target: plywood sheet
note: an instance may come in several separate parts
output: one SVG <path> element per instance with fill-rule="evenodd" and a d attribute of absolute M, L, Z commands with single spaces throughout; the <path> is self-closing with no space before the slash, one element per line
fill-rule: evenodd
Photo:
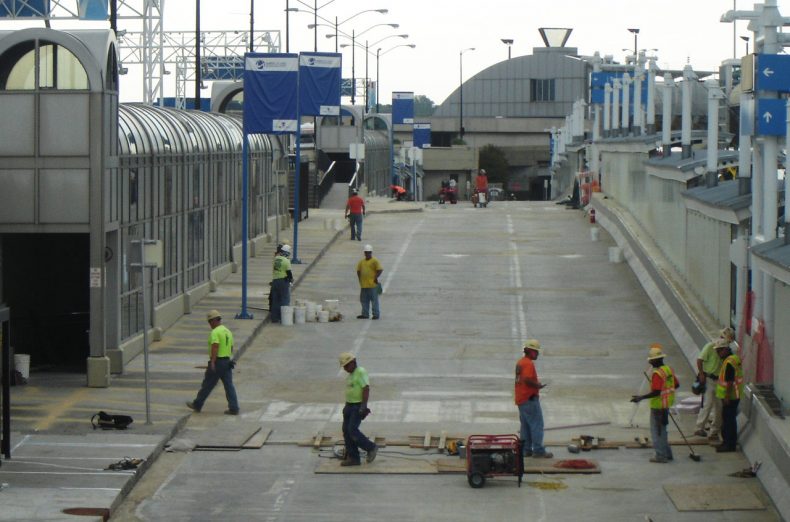
<path fill-rule="evenodd" d="M 375 461 L 369 464 L 363 461 L 360 466 L 341 467 L 339 459 L 320 459 L 319 463 L 315 471 L 316 474 L 434 474 L 438 473 L 435 461 L 419 458 L 401 458 L 389 457 L 379 454 Z"/>
<path fill-rule="evenodd" d="M 760 510 L 765 509 L 764 503 L 749 489 L 739 482 L 738 484 L 705 484 L 701 485 L 691 484 L 672 484 L 664 485 L 664 490 L 670 498 L 678 511 L 719 511 L 742 510 Z"/>

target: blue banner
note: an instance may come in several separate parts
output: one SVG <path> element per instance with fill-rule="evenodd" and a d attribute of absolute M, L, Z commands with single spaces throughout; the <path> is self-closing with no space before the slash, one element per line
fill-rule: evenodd
<path fill-rule="evenodd" d="M 431 144 L 431 123 L 415 123 L 413 127 L 413 143 L 415 147 L 422 148 L 430 148 Z"/>
<path fill-rule="evenodd" d="M 297 133 L 297 121 L 298 63 L 298 54 L 264 53 L 245 53 L 243 118 L 244 132 L 248 134 L 255 133 L 274 134 Z"/>
<path fill-rule="evenodd" d="M 79 18 L 83 20 L 107 20 L 109 17 L 108 0 L 78 0 L 78 8 Z"/>
<path fill-rule="evenodd" d="M 50 0 L 0 0 L 0 17 L 48 17 L 50 14 Z"/>
<path fill-rule="evenodd" d="M 300 114 L 307 116 L 336 116 L 340 114 L 341 85 L 342 75 L 342 56 L 337 53 L 301 53 L 299 57 L 299 82 Z"/>
<path fill-rule="evenodd" d="M 414 92 L 392 92 L 392 116 L 393 124 L 413 124 L 414 120 Z"/>

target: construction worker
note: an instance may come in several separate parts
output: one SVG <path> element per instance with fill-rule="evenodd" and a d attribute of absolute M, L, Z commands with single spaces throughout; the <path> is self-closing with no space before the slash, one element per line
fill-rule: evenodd
<path fill-rule="evenodd" d="M 289 244 L 285 244 L 280 246 L 274 258 L 273 265 L 271 288 L 271 300 L 270 317 L 272 323 L 281 323 L 281 307 L 290 305 L 290 286 L 293 280 L 289 258 L 291 254 L 291 248 Z"/>
<path fill-rule="evenodd" d="M 224 413 L 230 415 L 239 415 L 239 406 L 236 391 L 232 381 L 232 371 L 235 364 L 231 358 L 233 346 L 233 336 L 230 330 L 221 323 L 221 313 L 216 310 L 212 310 L 207 313 L 207 320 L 211 329 L 208 340 L 210 358 L 208 364 L 201 387 L 194 401 L 186 403 L 187 407 L 196 412 L 200 412 L 207 398 L 220 379 L 223 384 L 228 405 L 228 409 Z"/>
<path fill-rule="evenodd" d="M 664 364 L 664 355 L 661 345 L 656 343 L 651 345 L 647 359 L 653 368 L 651 379 L 651 391 L 644 395 L 633 395 L 630 402 L 637 403 L 645 399 L 650 399 L 651 417 L 650 416 L 651 435 L 656 456 L 650 458 L 650 463 L 666 463 L 673 459 L 672 451 L 668 439 L 667 427 L 669 420 L 669 408 L 675 404 L 675 391 L 679 384 L 674 371 L 669 366 Z"/>
<path fill-rule="evenodd" d="M 348 373 L 346 380 L 345 405 L 343 411 L 343 423 L 342 428 L 345 446 L 345 456 L 340 466 L 360 466 L 360 459 L 359 448 L 366 450 L 366 463 L 371 463 L 376 457 L 378 449 L 377 445 L 368 439 L 360 430 L 360 424 L 371 412 L 368 406 L 370 388 L 368 374 L 365 369 L 357 365 L 356 358 L 352 353 L 346 352 L 340 354 L 339 359 L 340 366 Z"/>
<path fill-rule="evenodd" d="M 348 198 L 345 210 L 345 218 L 350 220 L 351 240 L 356 240 L 361 241 L 362 226 L 363 218 L 366 213 L 365 201 L 358 194 L 358 189 L 352 189 L 352 195 Z"/>
<path fill-rule="evenodd" d="M 704 387 L 702 406 L 696 420 L 696 430 L 693 435 L 705 437 L 712 441 L 718 441 L 722 422 L 722 403 L 716 396 L 716 388 L 715 383 L 718 379 L 722 361 L 715 350 L 720 339 L 727 339 L 729 343 L 734 337 L 734 331 L 730 328 L 724 328 L 719 333 L 719 337 L 710 341 L 702 348 L 696 362 L 698 371 L 697 380 L 700 386 Z M 705 428 L 708 421 L 710 421 L 710 431 L 706 432 Z"/>
<path fill-rule="evenodd" d="M 377 320 L 380 318 L 379 295 L 381 288 L 378 277 L 379 278 L 384 270 L 378 259 L 372 256 L 372 245 L 366 244 L 363 250 L 364 258 L 358 262 L 356 269 L 360 287 L 361 314 L 356 317 L 359 319 L 366 319 L 370 317 L 369 312 L 372 306 L 372 319 Z"/>
<path fill-rule="evenodd" d="M 716 346 L 716 350 L 719 356 L 723 361 L 719 372 L 718 381 L 716 385 L 716 397 L 722 401 L 722 422 L 721 433 L 723 443 L 717 447 L 716 452 L 736 452 L 737 436 L 737 419 L 738 407 L 743 391 L 743 375 L 741 361 L 738 355 L 732 353 L 730 342 L 726 339 L 721 339 Z"/>
<path fill-rule="evenodd" d="M 522 447 L 522 453 L 523 457 L 546 458 L 552 458 L 554 454 L 547 452 L 543 444 L 544 428 L 542 411 L 539 399 L 539 391 L 547 385 L 540 382 L 535 369 L 534 362 L 539 356 L 541 349 L 540 341 L 530 338 L 523 346 L 524 356 L 517 363 L 515 370 L 515 402 L 519 409 L 520 427 L 520 435 Z"/>

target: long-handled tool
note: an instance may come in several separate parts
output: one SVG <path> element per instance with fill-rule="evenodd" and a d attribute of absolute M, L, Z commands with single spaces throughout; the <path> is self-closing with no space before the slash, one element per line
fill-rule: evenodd
<path fill-rule="evenodd" d="M 625 428 L 638 428 L 639 426 L 638 424 L 634 424 L 634 420 L 638 411 L 640 403 L 636 402 L 633 406 L 633 410 L 627 426 Z M 638 395 L 642 395 L 644 393 L 645 383 L 646 382 L 642 381 L 639 390 Z"/>
<path fill-rule="evenodd" d="M 701 456 L 695 453 L 694 449 L 688 441 L 670 410 L 668 409 L 668 413 L 670 418 L 673 422 L 690 451 L 689 458 L 696 462 L 701 462 Z M 650 379 L 646 372 L 643 372 L 643 374 L 649 383 Z"/>

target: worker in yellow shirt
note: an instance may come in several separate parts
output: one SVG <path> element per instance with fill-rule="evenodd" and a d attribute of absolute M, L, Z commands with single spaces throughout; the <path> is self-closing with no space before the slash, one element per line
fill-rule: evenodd
<path fill-rule="evenodd" d="M 382 291 L 379 279 L 383 271 L 381 263 L 372 254 L 372 245 L 366 244 L 364 248 L 364 258 L 358 262 L 356 269 L 360 287 L 361 314 L 356 317 L 359 319 L 366 319 L 370 317 L 369 313 L 372 305 L 372 319 L 376 320 L 380 319 L 379 295 Z"/>

